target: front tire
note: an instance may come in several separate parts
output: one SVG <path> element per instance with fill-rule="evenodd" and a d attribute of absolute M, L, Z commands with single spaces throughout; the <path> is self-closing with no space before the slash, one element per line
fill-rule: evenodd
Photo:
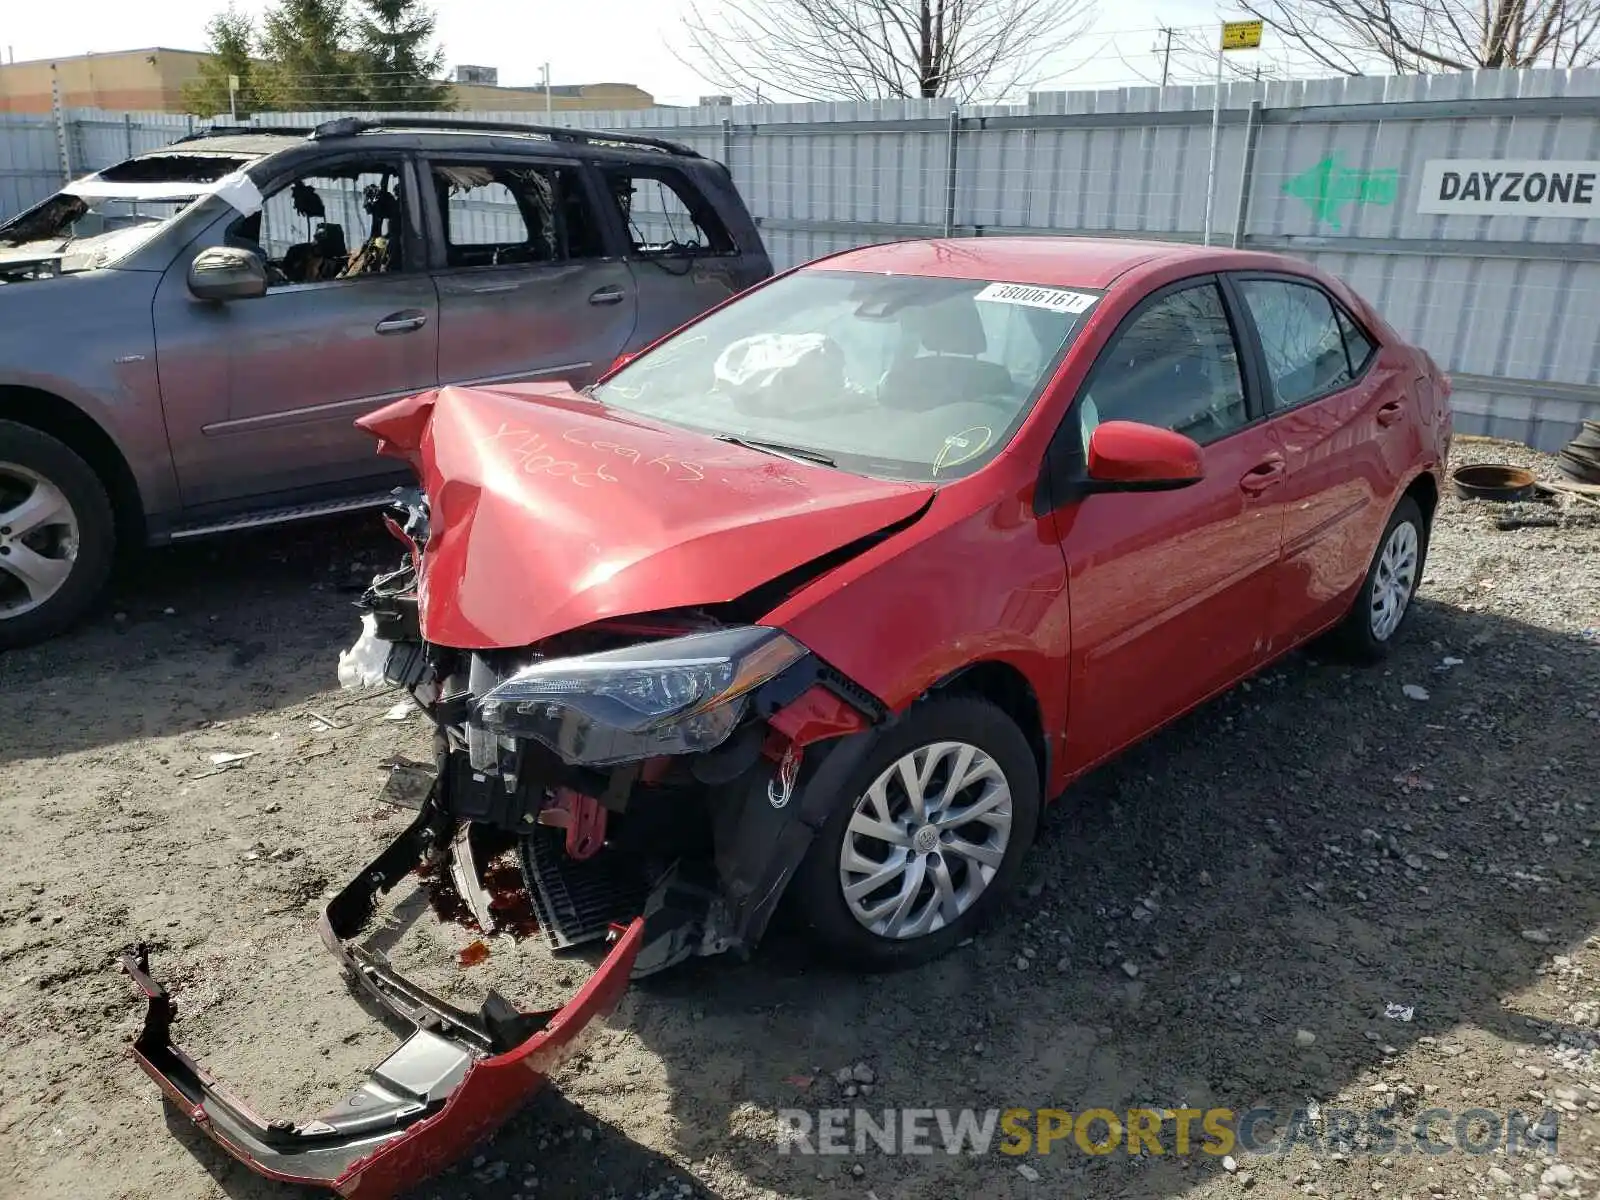
<path fill-rule="evenodd" d="M 0 420 L 0 649 L 19 647 L 49 638 L 76 621 L 102 594 L 110 574 L 116 550 L 116 529 L 109 497 L 97 474 L 80 456 L 59 440 L 23 424 Z"/>
<path fill-rule="evenodd" d="M 979 929 L 1015 884 L 1022 859 L 1036 832 L 1040 803 L 1039 766 L 1025 736 L 1001 709 L 980 697 L 955 695 L 924 701 L 909 711 L 859 763 L 797 872 L 787 898 L 816 948 L 870 970 L 914 966 L 939 956 Z"/>
<path fill-rule="evenodd" d="M 1409 495 L 1401 498 L 1384 530 L 1366 576 L 1349 613 L 1333 633 L 1330 641 L 1344 656 L 1358 662 L 1375 663 L 1384 659 L 1411 611 L 1413 599 L 1421 581 L 1430 531 L 1419 504 Z"/>

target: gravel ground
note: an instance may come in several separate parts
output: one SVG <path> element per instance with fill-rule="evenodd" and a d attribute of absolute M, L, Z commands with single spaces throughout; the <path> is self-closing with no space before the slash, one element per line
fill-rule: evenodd
<path fill-rule="evenodd" d="M 1600 510 L 1572 500 L 1514 510 L 1445 500 L 1415 621 L 1389 665 L 1363 673 L 1297 654 L 1083 781 L 1046 821 L 1023 894 L 989 935 L 918 971 L 868 979 L 826 969 L 778 936 L 748 964 L 710 960 L 637 986 L 586 1054 L 471 1162 L 416 1189 L 421 1197 L 1034 1197 L 1053 1196 L 1600 1197 Z M 122 945 L 147 938 L 180 1003 L 179 1036 L 266 1111 L 304 1116 L 335 1097 L 390 1045 L 318 948 L 313 924 L 321 900 L 399 829 L 404 816 L 373 801 L 384 758 L 427 753 L 423 722 L 385 720 L 395 696 L 338 692 L 333 655 L 354 636 L 353 593 L 389 545 L 368 519 L 160 553 L 124 584 L 115 610 L 72 636 L 0 661 L 0 1197 L 288 1198 L 231 1163 L 169 1113 L 125 1054 L 138 1006 L 113 964 Z M 1059 1146 L 1048 1156 L 779 1155 L 775 1110 L 861 1104 L 882 1107 L 1246 1108 L 1371 1110 L 1389 1102 L 1403 1125 L 1424 1108 L 1555 1111 L 1557 1153 L 1508 1155 L 1298 1146 L 1289 1154 L 1093 1156 Z M 485 964 L 455 967 L 456 932 L 415 927 L 445 972 L 512 987 L 538 956 L 532 944 L 495 948 Z M 1458 459 L 1522 461 L 1553 478 L 1549 460 L 1509 444 L 1461 441 Z M 256 754 L 215 774 L 211 753 Z"/>

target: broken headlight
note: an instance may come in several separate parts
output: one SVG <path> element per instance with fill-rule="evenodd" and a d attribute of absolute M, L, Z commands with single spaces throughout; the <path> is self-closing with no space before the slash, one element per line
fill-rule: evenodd
<path fill-rule="evenodd" d="M 602 766 L 654 757 L 708 751 L 725 741 L 744 714 L 750 692 L 804 656 L 807 649 L 780 631 L 762 626 L 743 626 L 574 657 L 547 659 L 532 664 L 488 691 L 476 707 L 479 723 L 498 734 L 539 740 L 569 763 Z"/>

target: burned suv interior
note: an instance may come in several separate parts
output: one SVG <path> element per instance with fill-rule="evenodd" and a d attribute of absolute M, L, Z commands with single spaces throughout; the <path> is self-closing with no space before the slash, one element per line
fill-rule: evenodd
<path fill-rule="evenodd" d="M 229 232 L 229 242 L 260 253 L 266 264 L 270 286 L 289 286 L 395 272 L 402 269 L 400 173 L 392 164 L 355 163 L 345 167 L 323 167 L 266 196 L 261 210 L 234 223 Z"/>

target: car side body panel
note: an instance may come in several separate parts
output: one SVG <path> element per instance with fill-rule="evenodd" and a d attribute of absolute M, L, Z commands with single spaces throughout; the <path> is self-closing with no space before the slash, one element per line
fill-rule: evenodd
<path fill-rule="evenodd" d="M 1276 488 L 1252 495 L 1240 483 L 1278 444 L 1269 424 L 1256 424 L 1204 448 L 1205 479 L 1181 490 L 1141 494 L 1091 495 L 1054 513 L 1074 600 L 1069 659 L 1077 705 L 1068 726 L 1066 769 L 1081 770 L 1186 710 L 1259 666 L 1267 652 L 1265 635 L 1282 545 L 1283 508 Z"/>
<path fill-rule="evenodd" d="M 1275 417 L 1287 459 L 1283 563 L 1275 596 L 1271 637 L 1273 645 L 1296 642 L 1303 631 L 1324 626 L 1343 612 L 1366 575 L 1376 541 L 1423 450 L 1417 425 L 1408 419 L 1382 424 L 1380 415 L 1387 406 L 1410 406 L 1403 371 L 1404 350 L 1384 349 L 1371 369 L 1353 386 Z"/>
<path fill-rule="evenodd" d="M 896 712 L 903 712 L 937 683 L 974 664 L 994 661 L 1013 667 L 1026 679 L 1037 703 L 1051 764 L 1060 764 L 1067 723 L 1069 679 L 1061 649 L 1068 643 L 1071 615 L 1064 562 L 1050 521 L 1033 513 L 1033 482 L 1029 472 L 1012 477 L 999 501 L 974 505 L 983 488 L 974 486 L 997 465 L 940 491 L 917 523 L 819 579 L 771 611 L 762 622 L 785 629 Z"/>
<path fill-rule="evenodd" d="M 161 277 L 155 272 L 117 269 L 96 271 L 0 288 L 0 389 L 19 386 L 56 397 L 76 407 L 111 439 L 132 471 L 146 514 L 176 508 L 177 490 L 162 407 L 152 317 L 152 298 Z M 35 349 L 40 343 L 57 347 L 46 357 Z M 0 420 L 6 416 L 5 401 L 0 391 Z"/>

